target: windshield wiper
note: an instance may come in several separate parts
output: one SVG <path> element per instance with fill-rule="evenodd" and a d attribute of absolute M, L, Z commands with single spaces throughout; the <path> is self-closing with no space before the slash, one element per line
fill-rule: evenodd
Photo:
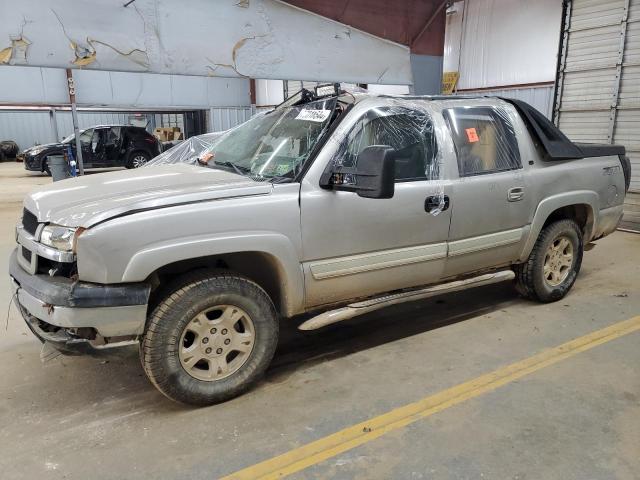
<path fill-rule="evenodd" d="M 226 161 L 222 162 L 214 161 L 214 165 L 217 165 L 226 167 L 231 168 L 238 174 L 243 176 L 251 172 L 250 168 L 244 167 L 240 167 L 230 161 Z"/>

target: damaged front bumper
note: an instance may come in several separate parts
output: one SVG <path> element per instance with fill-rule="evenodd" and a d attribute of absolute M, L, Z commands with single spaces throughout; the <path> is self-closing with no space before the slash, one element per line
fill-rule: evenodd
<path fill-rule="evenodd" d="M 105 285 L 74 281 L 68 278 L 38 274 L 33 275 L 25 271 L 18 262 L 17 249 L 11 254 L 9 270 L 12 288 L 18 308 L 31 331 L 43 342 L 48 342 L 63 353 L 93 353 L 94 351 L 130 343 L 143 333 L 146 319 L 147 307 L 150 291 L 150 285 L 146 283 L 137 283 L 110 285 Z"/>

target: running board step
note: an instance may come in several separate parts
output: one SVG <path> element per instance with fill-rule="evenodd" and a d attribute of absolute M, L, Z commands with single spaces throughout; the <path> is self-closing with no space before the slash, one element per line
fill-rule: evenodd
<path fill-rule="evenodd" d="M 350 304 L 344 307 L 324 312 L 302 323 L 298 328 L 302 330 L 315 330 L 331 324 L 350 319 L 357 316 L 396 304 L 424 299 L 443 294 L 491 284 L 511 280 L 515 277 L 513 271 L 507 270 L 456 281 L 450 282 L 415 290 L 386 295 L 363 301 Z"/>

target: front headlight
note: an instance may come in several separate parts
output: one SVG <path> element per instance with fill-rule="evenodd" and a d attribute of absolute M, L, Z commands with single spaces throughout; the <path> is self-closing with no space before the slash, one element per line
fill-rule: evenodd
<path fill-rule="evenodd" d="M 36 156 L 42 152 L 43 150 L 44 152 L 44 148 L 36 148 L 28 152 L 33 156 Z"/>
<path fill-rule="evenodd" d="M 47 245 L 62 251 L 75 251 L 75 244 L 77 237 L 85 230 L 81 228 L 70 228 L 52 224 L 45 226 L 42 230 L 40 240 L 42 244 Z"/>

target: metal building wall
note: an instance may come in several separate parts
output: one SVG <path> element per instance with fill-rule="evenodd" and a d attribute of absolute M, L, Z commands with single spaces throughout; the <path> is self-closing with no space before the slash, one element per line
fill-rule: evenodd
<path fill-rule="evenodd" d="M 49 143 L 56 141 L 52 128 L 49 111 L 44 110 L 36 111 L 10 111 L 2 110 L 0 113 L 0 140 L 14 140 L 19 146 L 21 150 L 32 146 L 36 144 Z"/>
<path fill-rule="evenodd" d="M 444 63 L 444 72 L 460 72 L 456 89 L 458 93 L 509 97 L 527 101 L 551 119 L 553 88 L 556 71 L 556 59 L 562 14 L 562 0 L 539 0 L 535 2 L 518 2 L 511 0 L 469 0 L 456 2 L 447 9 Z"/>
<path fill-rule="evenodd" d="M 51 119 L 51 110 L 0 110 L 0 140 L 14 140 L 22 150 L 37 144 L 49 143 L 57 141 L 73 133 L 71 112 L 56 110 L 55 119 L 58 135 L 56 140 Z M 209 109 L 207 130 L 211 132 L 226 130 L 247 121 L 253 115 L 252 107 L 213 107 Z M 91 126 L 109 124 L 129 124 L 131 115 L 140 113 L 124 111 L 113 112 L 103 111 L 78 111 L 79 128 L 83 129 Z M 154 112 L 142 113 L 153 120 Z M 182 122 L 181 112 L 176 112 Z M 170 115 L 166 113 L 158 116 Z"/>
<path fill-rule="evenodd" d="M 80 130 L 97 125 L 120 124 L 129 124 L 129 117 L 130 113 L 126 112 L 96 112 L 78 111 L 78 122 Z M 70 111 L 56 111 L 56 119 L 60 138 L 63 138 L 73 133 L 73 129 L 72 116 Z"/>
<path fill-rule="evenodd" d="M 55 135 L 55 128 L 52 123 L 51 110 L 1 110 L 0 115 L 0 140 L 14 140 L 22 150 L 37 144 L 56 142 L 72 133 L 73 129 L 71 111 L 56 111 L 54 119 L 57 129 L 58 139 Z M 79 111 L 78 116 L 79 129 L 83 129 L 91 126 L 105 124 L 128 124 L 130 112 L 95 112 Z"/>
<path fill-rule="evenodd" d="M 624 227 L 640 231 L 640 0 L 572 0 L 567 6 L 560 65 L 558 76 L 554 118 L 559 127 L 573 140 L 585 142 L 621 144 L 625 146 L 632 165 L 631 187 L 625 203 Z"/>
<path fill-rule="evenodd" d="M 477 91 L 471 90 L 463 92 L 466 94 L 471 94 L 475 93 L 481 95 L 496 96 L 501 97 L 512 98 L 524 101 L 528 103 L 544 114 L 550 119 L 552 118 L 553 102 L 553 95 L 554 89 L 553 85 L 542 86 L 523 88 L 510 88 L 490 90 L 479 90 Z"/>
<path fill-rule="evenodd" d="M 238 125 L 250 119 L 254 112 L 251 107 L 241 107 L 233 108 L 229 107 L 219 108 L 210 108 L 207 129 L 210 132 L 223 131 Z"/>
<path fill-rule="evenodd" d="M 469 0 L 465 2 L 456 2 L 447 10 L 444 65 L 445 71 L 459 71 L 458 90 L 473 90 L 491 88 L 504 88 L 512 86 L 554 81 L 556 70 L 556 56 L 561 24 L 562 0 L 515 1 L 511 0 Z"/>
<path fill-rule="evenodd" d="M 247 119 L 251 108 L 249 80 L 245 78 L 202 77 L 181 75 L 163 75 L 138 72 L 115 72 L 79 70 L 73 72 L 76 83 L 80 128 L 103 124 L 121 123 L 128 124 L 132 114 L 141 112 L 153 120 L 153 112 L 204 110 L 213 112 L 212 128 L 216 130 L 229 128 Z M 0 140 L 15 140 L 23 150 L 35 144 L 56 141 L 72 132 L 70 112 L 59 109 L 69 102 L 65 73 L 63 69 L 20 66 L 2 66 L 0 70 L 0 105 L 5 104 L 0 109 Z M 54 126 L 50 120 L 50 111 L 43 107 L 56 109 L 57 140 Z"/>

